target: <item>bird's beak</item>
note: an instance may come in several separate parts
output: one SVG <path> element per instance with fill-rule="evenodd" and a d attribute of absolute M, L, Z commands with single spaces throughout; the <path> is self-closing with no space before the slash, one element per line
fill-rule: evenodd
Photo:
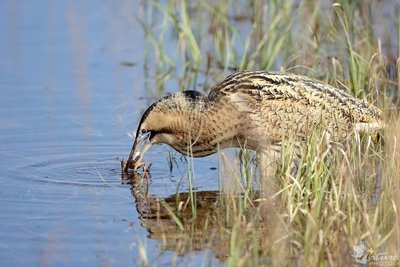
<path fill-rule="evenodd" d="M 148 133 L 138 135 L 135 140 L 132 148 L 124 171 L 128 171 L 129 168 L 133 169 L 134 171 L 138 169 L 142 164 L 140 161 L 142 158 L 144 154 L 151 146 L 152 145 L 149 138 L 150 138 L 150 132 L 146 132 Z"/>

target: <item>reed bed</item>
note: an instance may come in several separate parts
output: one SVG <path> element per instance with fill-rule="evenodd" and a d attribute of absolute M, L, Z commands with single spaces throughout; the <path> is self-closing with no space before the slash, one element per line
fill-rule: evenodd
<path fill-rule="evenodd" d="M 291 141 L 285 142 L 277 174 L 268 182 L 260 180 L 253 154 L 244 149 L 238 152 L 236 162 L 227 161 L 223 151 L 219 152 L 220 179 L 231 179 L 235 185 L 234 189 L 204 199 L 191 189 L 182 201 L 179 193 L 171 200 L 163 200 L 156 210 L 168 214 L 168 230 L 160 233 L 159 239 L 165 244 L 164 249 L 176 250 L 178 255 L 183 256 L 192 251 L 209 249 L 228 266 L 346 266 L 356 264 L 353 247 L 364 242 L 369 256 L 368 264 L 400 265 L 400 209 L 400 120 L 398 116 L 400 85 L 400 41 L 399 1 L 285 1 L 245 1 L 221 0 L 217 1 L 152 0 L 143 2 L 143 9 L 138 18 L 142 23 L 148 45 L 144 65 L 149 96 L 163 96 L 166 87 L 181 90 L 194 89 L 207 92 L 212 85 L 233 71 L 253 69 L 288 71 L 311 76 L 369 101 L 383 110 L 387 125 L 378 139 L 373 136 L 355 137 L 335 147 L 325 143 L 316 135 L 311 135 L 299 158 L 294 159 Z M 196 181 L 196 161 L 189 159 L 188 166 L 190 189 Z M 170 234 L 179 236 L 179 246 L 169 246 Z M 383 260 L 375 256 L 383 254 L 393 258 Z M 157 225 L 167 225 L 161 218 Z M 297 166 L 293 171 L 294 160 Z M 147 258 L 141 262 L 149 263 Z"/>

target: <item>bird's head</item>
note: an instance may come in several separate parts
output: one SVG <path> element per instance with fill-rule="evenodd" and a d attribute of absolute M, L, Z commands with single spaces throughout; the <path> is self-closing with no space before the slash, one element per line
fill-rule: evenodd
<path fill-rule="evenodd" d="M 187 116 L 185 116 L 188 112 L 197 102 L 203 95 L 196 91 L 184 91 L 167 96 L 152 104 L 143 114 L 137 129 L 136 136 L 132 149 L 130 153 L 126 167 L 135 170 L 139 168 L 142 163 L 140 162 L 145 152 L 154 144 L 164 143 L 173 146 L 179 141 L 179 135 L 182 131 L 182 125 Z"/>

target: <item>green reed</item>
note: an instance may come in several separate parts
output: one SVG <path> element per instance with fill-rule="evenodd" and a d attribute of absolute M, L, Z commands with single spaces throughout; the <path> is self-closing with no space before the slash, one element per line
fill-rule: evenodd
<path fill-rule="evenodd" d="M 218 250 L 227 251 L 225 256 L 218 255 L 229 266 L 274 266 L 297 265 L 317 266 L 334 265 L 339 266 L 355 264 L 351 255 L 353 246 L 364 240 L 370 250 L 385 252 L 389 255 L 398 255 L 400 240 L 399 208 L 400 202 L 400 159 L 398 142 L 400 123 L 396 124 L 400 91 L 400 51 L 400 25 L 398 15 L 399 1 L 388 1 L 389 7 L 378 1 L 340 1 L 331 5 L 324 1 L 244 1 L 222 0 L 216 2 L 166 0 L 168 1 L 147 1 L 142 22 L 148 44 L 145 60 L 150 81 L 156 81 L 150 92 L 162 95 L 165 83 L 176 86 L 176 90 L 193 89 L 209 90 L 209 85 L 214 84 L 235 70 L 253 69 L 285 70 L 310 76 L 352 93 L 358 97 L 364 97 L 384 111 L 388 127 L 382 133 L 383 145 L 366 136 L 338 145 L 328 145 L 321 136 L 323 129 L 318 129 L 310 136 L 299 157 L 294 157 L 294 142 L 289 138 L 284 141 L 278 169 L 271 184 L 275 189 L 268 194 L 258 193 L 259 173 L 255 171 L 255 164 L 245 151 L 238 153 L 238 161 L 232 164 L 220 152 L 219 161 L 219 180 L 231 178 L 235 185 L 233 190 L 221 195 L 215 210 L 207 218 L 207 224 L 196 225 L 196 220 L 182 220 L 177 209 L 163 205 L 181 233 L 203 231 L 211 240 L 207 245 L 216 255 Z M 189 160 L 188 171 L 191 217 L 198 218 L 200 212 L 194 188 L 196 168 L 196 160 Z"/>

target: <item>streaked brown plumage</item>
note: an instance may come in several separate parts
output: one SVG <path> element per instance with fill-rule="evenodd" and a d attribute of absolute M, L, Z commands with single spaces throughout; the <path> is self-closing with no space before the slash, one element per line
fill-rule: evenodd
<path fill-rule="evenodd" d="M 284 136 L 289 136 L 301 141 L 315 128 L 322 128 L 328 133 L 332 140 L 340 140 L 353 131 L 357 132 L 375 130 L 381 128 L 383 124 L 381 110 L 340 90 L 307 77 L 288 73 L 256 71 L 247 71 L 232 74 L 212 89 L 208 96 L 195 91 L 189 91 L 179 92 L 161 99 L 150 106 L 144 114 L 139 124 L 135 141 L 126 168 L 136 169 L 141 165 L 140 161 L 144 153 L 152 144 L 161 143 L 168 144 L 182 154 L 197 157 L 203 157 L 214 153 L 220 148 L 245 146 L 253 150 L 261 150 L 268 146 L 274 146 L 279 147 Z"/>

